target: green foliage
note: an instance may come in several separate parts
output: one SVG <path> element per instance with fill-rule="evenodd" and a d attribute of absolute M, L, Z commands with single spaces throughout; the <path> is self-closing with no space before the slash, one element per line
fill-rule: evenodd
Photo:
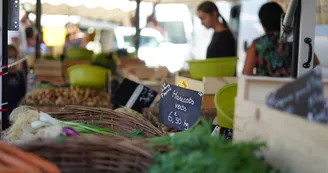
<path fill-rule="evenodd" d="M 179 133 L 171 137 L 163 137 L 148 139 L 151 142 L 156 143 L 167 144 L 173 148 L 170 152 L 164 153 L 157 153 L 155 156 L 155 163 L 148 172 L 150 173 L 276 173 L 276 170 L 269 170 L 268 166 L 257 158 L 254 153 L 254 152 L 259 150 L 266 145 L 262 143 L 232 143 L 216 136 L 210 136 L 211 128 L 210 124 L 202 120 L 202 123 L 187 131 Z"/>

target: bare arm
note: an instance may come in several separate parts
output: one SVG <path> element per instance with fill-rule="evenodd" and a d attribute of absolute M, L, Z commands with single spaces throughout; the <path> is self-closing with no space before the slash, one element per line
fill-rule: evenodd
<path fill-rule="evenodd" d="M 255 45 L 254 43 L 248 48 L 247 53 L 244 67 L 243 72 L 243 74 L 248 75 L 252 75 L 250 76 L 254 75 L 253 73 L 253 69 L 255 68 L 256 62 L 256 58 Z"/>
<path fill-rule="evenodd" d="M 315 67 L 321 64 L 320 63 L 320 62 L 316 54 L 314 52 L 314 59 L 313 62 L 314 60 L 313 65 Z"/>

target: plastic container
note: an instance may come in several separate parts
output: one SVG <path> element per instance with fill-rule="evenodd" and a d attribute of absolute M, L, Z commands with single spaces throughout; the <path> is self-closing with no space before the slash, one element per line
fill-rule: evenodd
<path fill-rule="evenodd" d="M 68 68 L 69 77 L 71 85 L 72 85 L 91 88 L 98 89 L 102 89 L 106 87 L 107 76 L 108 70 L 104 68 L 96 66 L 86 65 L 76 65 Z"/>
<path fill-rule="evenodd" d="M 204 76 L 205 77 L 230 77 L 234 76 L 236 69 L 237 62 L 238 58 L 234 57 L 228 57 L 226 58 L 214 58 L 203 60 L 194 60 L 188 61 L 190 74 L 193 79 L 202 80 Z"/>
<path fill-rule="evenodd" d="M 217 116 L 218 124 L 221 128 L 222 127 L 230 129 L 233 129 L 234 107 L 235 109 L 235 98 L 237 94 L 237 84 L 235 83 L 231 84 L 228 84 L 221 88 L 216 94 L 214 100 L 217 111 Z"/>

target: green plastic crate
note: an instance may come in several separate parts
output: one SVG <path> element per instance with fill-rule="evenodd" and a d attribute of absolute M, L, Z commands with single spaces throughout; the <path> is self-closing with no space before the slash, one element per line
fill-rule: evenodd
<path fill-rule="evenodd" d="M 235 108 L 235 98 L 237 94 L 237 84 L 235 83 L 231 84 L 228 84 L 221 88 L 216 94 L 214 100 L 217 112 L 218 125 L 221 127 L 230 128 L 228 129 L 233 129 L 234 110 Z"/>
<path fill-rule="evenodd" d="M 89 88 L 101 89 L 105 88 L 107 79 L 108 70 L 104 68 L 96 66 L 88 65 L 76 65 L 68 68 L 69 77 L 71 85 L 84 87 Z"/>
<path fill-rule="evenodd" d="M 188 61 L 190 74 L 193 79 L 202 80 L 204 76 L 205 77 L 230 77 L 234 76 L 236 69 L 237 62 L 238 58 L 234 57 L 229 57 L 227 58 L 214 58 L 203 60 L 194 60 Z"/>

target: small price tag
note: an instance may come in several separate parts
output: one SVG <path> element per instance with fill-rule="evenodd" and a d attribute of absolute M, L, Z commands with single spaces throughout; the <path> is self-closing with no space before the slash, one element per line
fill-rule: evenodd
<path fill-rule="evenodd" d="M 186 130 L 193 126 L 197 121 L 200 115 L 201 109 L 202 99 L 203 93 L 183 88 L 177 86 L 164 83 L 162 87 L 162 90 L 160 102 L 160 112 L 159 116 L 160 122 L 166 125 L 174 128 L 181 131 Z"/>
<path fill-rule="evenodd" d="M 124 79 L 117 90 L 114 94 L 112 101 L 115 104 L 125 106 L 139 112 L 141 112 L 143 108 L 149 107 L 151 105 L 158 93 L 155 91 L 149 88 L 127 79 Z"/>
<path fill-rule="evenodd" d="M 325 102 L 323 90 L 322 75 L 320 68 L 317 68 L 292 82 L 282 87 L 276 91 L 270 94 L 267 100 L 267 105 L 272 108 L 276 109 L 301 116 L 310 120 L 319 121 L 324 123 L 328 123 L 328 117 L 326 117 L 324 110 L 324 104 Z"/>
<path fill-rule="evenodd" d="M 178 82 L 177 86 L 184 88 L 188 88 L 188 83 L 184 80 L 182 80 Z"/>

